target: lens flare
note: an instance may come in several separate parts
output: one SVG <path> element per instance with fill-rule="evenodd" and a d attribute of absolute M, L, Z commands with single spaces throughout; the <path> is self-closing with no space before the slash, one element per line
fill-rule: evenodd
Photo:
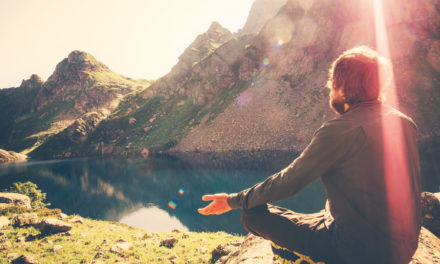
<path fill-rule="evenodd" d="M 249 104 L 251 100 L 251 96 L 248 91 L 242 91 L 237 97 L 236 101 L 237 105 L 241 106 L 245 106 Z"/>
<path fill-rule="evenodd" d="M 181 195 L 183 195 L 185 191 L 185 188 L 183 187 L 180 189 L 179 189 L 178 193 Z"/>
<path fill-rule="evenodd" d="M 175 210 L 177 206 L 177 202 L 173 200 L 171 200 L 168 204 L 169 207 L 174 210 L 174 208 Z"/>
<path fill-rule="evenodd" d="M 263 61 L 263 66 L 266 67 L 269 65 L 270 61 L 268 58 L 265 58 Z"/>
<path fill-rule="evenodd" d="M 279 39 L 277 42 L 277 46 L 280 47 L 284 44 L 284 40 L 283 39 Z"/>

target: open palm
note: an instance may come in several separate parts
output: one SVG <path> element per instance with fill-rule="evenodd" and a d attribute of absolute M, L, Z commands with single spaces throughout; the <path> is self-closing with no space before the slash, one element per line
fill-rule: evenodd
<path fill-rule="evenodd" d="M 219 193 L 221 194 L 206 195 L 202 196 L 202 200 L 205 201 L 212 201 L 209 205 L 203 208 L 198 209 L 198 213 L 205 215 L 213 215 L 211 214 L 219 215 L 229 211 L 232 209 L 229 205 L 227 201 L 228 194 L 224 193 Z"/>

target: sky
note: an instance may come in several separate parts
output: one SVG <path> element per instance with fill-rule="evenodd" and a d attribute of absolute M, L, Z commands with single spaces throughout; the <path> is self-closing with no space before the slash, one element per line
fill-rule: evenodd
<path fill-rule="evenodd" d="M 254 0 L 84 0 L 0 0 L 0 88 L 18 87 L 23 79 L 28 79 L 31 74 L 37 74 L 45 80 L 53 73 L 57 64 L 73 50 L 79 50 L 87 52 L 106 65 L 113 71 L 133 78 L 156 79 L 166 74 L 178 62 L 178 57 L 193 40 L 208 29 L 212 22 L 216 21 L 234 33 L 244 26 L 249 11 Z"/>

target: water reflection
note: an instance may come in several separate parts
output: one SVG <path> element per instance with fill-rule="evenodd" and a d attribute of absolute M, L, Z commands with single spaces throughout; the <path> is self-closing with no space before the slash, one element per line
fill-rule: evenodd
<path fill-rule="evenodd" d="M 161 209 L 156 206 L 152 205 L 153 206 L 141 208 L 136 211 L 125 216 L 120 219 L 119 222 L 147 230 L 152 230 L 156 231 L 167 232 L 177 229 L 187 231 L 189 229 L 185 226 L 174 216 L 169 215 L 166 211 Z"/>

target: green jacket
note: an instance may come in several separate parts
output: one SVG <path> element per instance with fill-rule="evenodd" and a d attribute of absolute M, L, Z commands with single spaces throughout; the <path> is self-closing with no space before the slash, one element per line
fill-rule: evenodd
<path fill-rule="evenodd" d="M 337 240 L 341 248 L 353 247 L 353 241 L 360 241 L 358 247 L 372 248 L 373 244 L 380 245 L 381 241 L 386 244 L 405 241 L 406 250 L 415 251 L 421 224 L 420 201 L 420 167 L 416 140 L 417 128 L 412 120 L 398 111 L 377 101 L 368 101 L 351 106 L 348 112 L 324 124 L 315 133 L 310 144 L 288 167 L 250 188 L 228 196 L 228 202 L 231 207 L 245 209 L 285 199 L 295 194 L 314 180 L 321 178 L 326 191 L 331 219 Z"/>

